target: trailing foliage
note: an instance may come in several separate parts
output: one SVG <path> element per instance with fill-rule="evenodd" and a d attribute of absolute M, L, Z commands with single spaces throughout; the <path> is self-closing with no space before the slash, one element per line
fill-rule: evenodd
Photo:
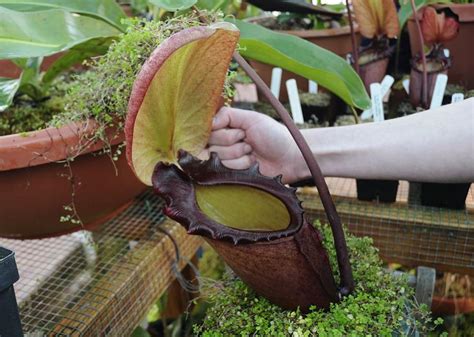
<path fill-rule="evenodd" d="M 425 307 L 416 305 L 413 296 L 413 289 L 408 288 L 406 278 L 396 278 L 384 270 L 370 238 L 359 238 L 347 233 L 346 234 L 356 286 L 354 293 L 343 299 L 340 303 L 331 305 L 330 311 L 314 310 L 304 317 L 299 311 L 286 311 L 258 296 L 239 279 L 229 276 L 222 283 L 221 290 L 210 295 L 211 306 L 208 310 L 203 326 L 195 326 L 195 334 L 205 336 L 332 336 L 393 336 L 392 333 L 398 332 L 402 335 L 406 335 L 416 327 L 422 333 L 431 330 L 434 324 Z M 338 279 L 336 254 L 329 226 L 318 226 L 324 235 L 324 243 L 327 248 L 333 270 Z"/>
<path fill-rule="evenodd" d="M 94 137 L 101 140 L 105 140 L 105 130 L 109 127 L 115 126 L 119 131 L 123 129 L 125 116 L 127 112 L 128 102 L 134 81 L 142 66 L 156 47 L 164 40 L 173 34 L 186 28 L 202 25 L 197 16 L 193 14 L 185 16 L 179 16 L 166 21 L 147 21 L 139 19 L 130 19 L 126 33 L 121 35 L 117 41 L 113 42 L 107 54 L 92 61 L 89 65 L 90 70 L 76 76 L 74 84 L 67 96 L 65 112 L 55 117 L 51 125 L 58 126 L 74 121 L 82 121 L 92 118 L 96 120 L 99 127 Z M 211 22 L 217 19 L 217 15 L 208 15 Z"/>

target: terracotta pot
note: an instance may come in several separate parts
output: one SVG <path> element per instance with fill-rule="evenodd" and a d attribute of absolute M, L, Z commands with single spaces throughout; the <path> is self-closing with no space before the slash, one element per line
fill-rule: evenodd
<path fill-rule="evenodd" d="M 468 297 L 450 298 L 446 297 L 434 296 L 432 302 L 431 308 L 432 312 L 435 316 L 449 316 L 474 312 L 474 297 Z"/>
<path fill-rule="evenodd" d="M 453 64 L 449 72 L 449 83 L 453 83 L 462 85 L 467 89 L 474 89 L 474 64 L 469 47 L 473 40 L 474 32 L 474 3 L 469 4 L 450 4 L 436 5 L 435 8 L 444 8 L 448 7 L 459 16 L 460 23 L 459 34 L 455 39 L 444 44 L 445 47 L 449 49 L 453 60 Z M 408 22 L 408 28 L 412 55 L 417 55 L 420 51 L 420 44 L 414 19 L 410 18 Z M 421 12 L 418 12 L 419 19 L 421 19 Z"/>
<path fill-rule="evenodd" d="M 0 60 L 0 77 L 17 78 L 19 77 L 22 71 L 19 67 L 9 60 Z M 45 72 L 55 61 L 61 57 L 65 53 L 58 53 L 53 55 L 45 57 L 41 65 L 40 70 Z"/>
<path fill-rule="evenodd" d="M 295 31 L 280 31 L 280 32 L 300 37 L 332 52 L 344 58 L 347 54 L 352 52 L 352 48 L 350 30 L 350 26 L 345 27 L 319 30 Z M 299 90 L 308 91 L 308 80 L 303 77 L 288 71 L 283 71 L 280 92 L 280 101 L 287 102 L 288 98 L 285 82 L 289 79 L 296 79 Z M 263 80 L 269 85 L 271 81 L 271 73 L 274 66 L 255 61 L 250 61 L 251 64 Z M 360 36 L 358 28 L 356 26 L 356 44 L 359 45 Z"/>
<path fill-rule="evenodd" d="M 78 147 L 83 136 L 95 130 L 94 122 L 84 124 L 70 124 L 58 129 L 52 128 L 31 132 L 26 135 L 17 134 L 0 137 L 0 220 L 0 236 L 12 238 L 37 238 L 57 235 L 82 229 L 81 225 L 60 221 L 61 216 L 67 215 L 64 206 L 71 205 L 73 197 L 77 212 L 84 224 L 84 228 L 90 228 L 106 220 L 110 214 L 124 206 L 145 189 L 128 166 L 124 154 L 114 163 L 109 156 L 96 154 L 104 144 L 96 143 L 79 150 Z M 125 140 L 123 134 L 117 134 L 109 129 L 110 143 L 116 146 Z M 65 158 L 77 153 L 81 153 L 71 164 L 70 170 L 64 163 Z"/>

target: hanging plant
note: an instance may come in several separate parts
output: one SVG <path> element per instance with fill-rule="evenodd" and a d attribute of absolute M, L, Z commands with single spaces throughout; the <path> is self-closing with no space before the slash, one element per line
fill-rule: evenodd
<path fill-rule="evenodd" d="M 448 8 L 439 10 L 439 12 L 433 7 L 428 6 L 423 9 L 422 18 L 420 25 L 420 34 L 422 38 L 422 43 L 426 45 L 427 53 L 415 55 L 412 61 L 412 69 L 410 83 L 410 98 L 412 105 L 428 108 L 430 103 L 436 80 L 437 74 L 446 74 L 451 65 L 451 59 L 448 52 L 444 49 L 444 43 L 454 39 L 457 35 L 459 30 L 459 18 Z M 426 72 L 426 78 L 423 78 L 424 68 Z M 422 91 L 426 85 L 426 94 Z M 420 49 L 425 50 L 425 48 Z"/>
<path fill-rule="evenodd" d="M 399 24 L 396 7 L 393 0 L 353 0 L 354 11 L 356 19 L 358 23 L 361 35 L 365 38 L 362 42 L 358 55 L 359 74 L 364 82 L 367 90 L 369 90 L 370 84 L 376 82 L 380 82 L 385 75 L 388 64 L 389 58 L 394 51 L 394 45 L 392 41 L 397 38 L 399 31 Z"/>
<path fill-rule="evenodd" d="M 255 166 L 243 172 L 224 168 L 215 155 L 203 162 L 194 157 L 205 147 L 211 130 L 212 118 L 220 104 L 223 85 L 232 55 L 260 87 L 262 82 L 234 50 L 239 39 L 239 31 L 233 24 L 221 22 L 207 26 L 189 28 L 171 36 L 154 51 L 136 78 L 130 98 L 125 128 L 128 161 L 138 178 L 152 187 L 166 202 L 164 213 L 184 226 L 190 234 L 201 235 L 210 243 L 241 278 L 260 294 L 284 308 L 307 311 L 312 304 L 324 309 L 340 299 L 340 294 L 348 294 L 354 287 L 341 225 L 321 174 L 316 174 L 318 186 L 333 225 L 341 278 L 340 289 L 336 286 L 326 251 L 322 244 L 319 232 L 305 221 L 302 209 L 293 189 L 284 186 L 279 178 L 263 177 Z M 271 97 L 270 89 L 263 89 Z M 288 123 L 287 113 L 282 119 Z M 303 140 L 297 139 L 300 147 Z M 310 163 L 314 173 L 314 163 Z"/>

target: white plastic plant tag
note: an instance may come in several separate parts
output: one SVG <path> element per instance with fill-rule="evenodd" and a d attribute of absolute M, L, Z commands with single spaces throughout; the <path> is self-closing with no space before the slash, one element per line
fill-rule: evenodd
<path fill-rule="evenodd" d="M 464 94 L 460 93 L 456 93 L 452 95 L 451 103 L 456 103 L 460 102 L 464 100 Z"/>
<path fill-rule="evenodd" d="M 442 50 L 444 51 L 443 52 L 445 56 L 445 57 L 449 58 L 450 56 L 450 50 L 446 48 Z"/>
<path fill-rule="evenodd" d="M 308 89 L 309 93 L 311 93 L 316 94 L 318 91 L 318 84 L 315 82 L 311 80 L 309 80 L 308 83 L 309 91 Z"/>
<path fill-rule="evenodd" d="M 441 106 L 448 79 L 448 76 L 444 74 L 438 74 L 436 80 L 432 98 L 430 106 L 430 109 L 436 108 Z"/>
<path fill-rule="evenodd" d="M 296 80 L 295 79 L 291 79 L 287 81 L 286 80 L 286 85 L 289 99 L 290 103 L 290 106 L 293 119 L 296 124 L 303 124 L 304 122 L 301 105 L 298 92 Z"/>
<path fill-rule="evenodd" d="M 272 69 L 271 86 L 271 91 L 278 100 L 280 91 L 282 74 L 282 68 L 279 68 L 277 67 Z"/>
<path fill-rule="evenodd" d="M 349 54 L 346 54 L 346 61 L 350 66 L 352 63 L 352 56 L 349 52 Z"/>
<path fill-rule="evenodd" d="M 402 81 L 402 84 L 407 94 L 409 94 L 410 80 L 408 79 L 406 79 Z"/>
<path fill-rule="evenodd" d="M 372 108 L 374 118 L 374 122 L 379 122 L 384 121 L 384 112 L 382 99 L 381 84 L 377 83 L 372 83 L 370 86 L 370 92 L 371 96 Z"/>
<path fill-rule="evenodd" d="M 388 75 L 386 75 L 383 79 L 381 83 L 381 93 L 384 101 L 387 102 L 390 91 L 391 88 L 395 80 L 392 76 Z"/>
<path fill-rule="evenodd" d="M 389 93 L 390 89 L 394 82 L 394 78 L 390 75 L 386 75 L 382 81 L 381 84 L 381 94 L 384 99 Z M 368 109 L 363 111 L 360 117 L 363 121 L 364 120 L 371 118 L 373 114 L 372 109 Z"/>

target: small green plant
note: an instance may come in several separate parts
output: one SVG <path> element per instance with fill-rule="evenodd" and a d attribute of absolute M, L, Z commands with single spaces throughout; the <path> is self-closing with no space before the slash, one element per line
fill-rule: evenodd
<path fill-rule="evenodd" d="M 416 328 L 422 334 L 426 333 L 442 322 L 433 322 L 426 307 L 417 305 L 414 299 L 413 289 L 409 288 L 405 278 L 396 278 L 384 269 L 370 238 L 359 238 L 345 232 L 349 249 L 356 287 L 355 291 L 340 302 L 332 305 L 328 311 L 313 309 L 305 317 L 299 310 L 285 311 L 257 295 L 241 281 L 233 276 L 228 276 L 218 287 L 221 291 L 213 292 L 210 296 L 211 305 L 204 322 L 201 326 L 195 326 L 195 334 L 203 336 L 332 336 L 392 336 L 397 332 L 404 336 Z M 338 278 L 335 250 L 329 227 L 316 224 L 322 232 L 333 270 Z"/>

